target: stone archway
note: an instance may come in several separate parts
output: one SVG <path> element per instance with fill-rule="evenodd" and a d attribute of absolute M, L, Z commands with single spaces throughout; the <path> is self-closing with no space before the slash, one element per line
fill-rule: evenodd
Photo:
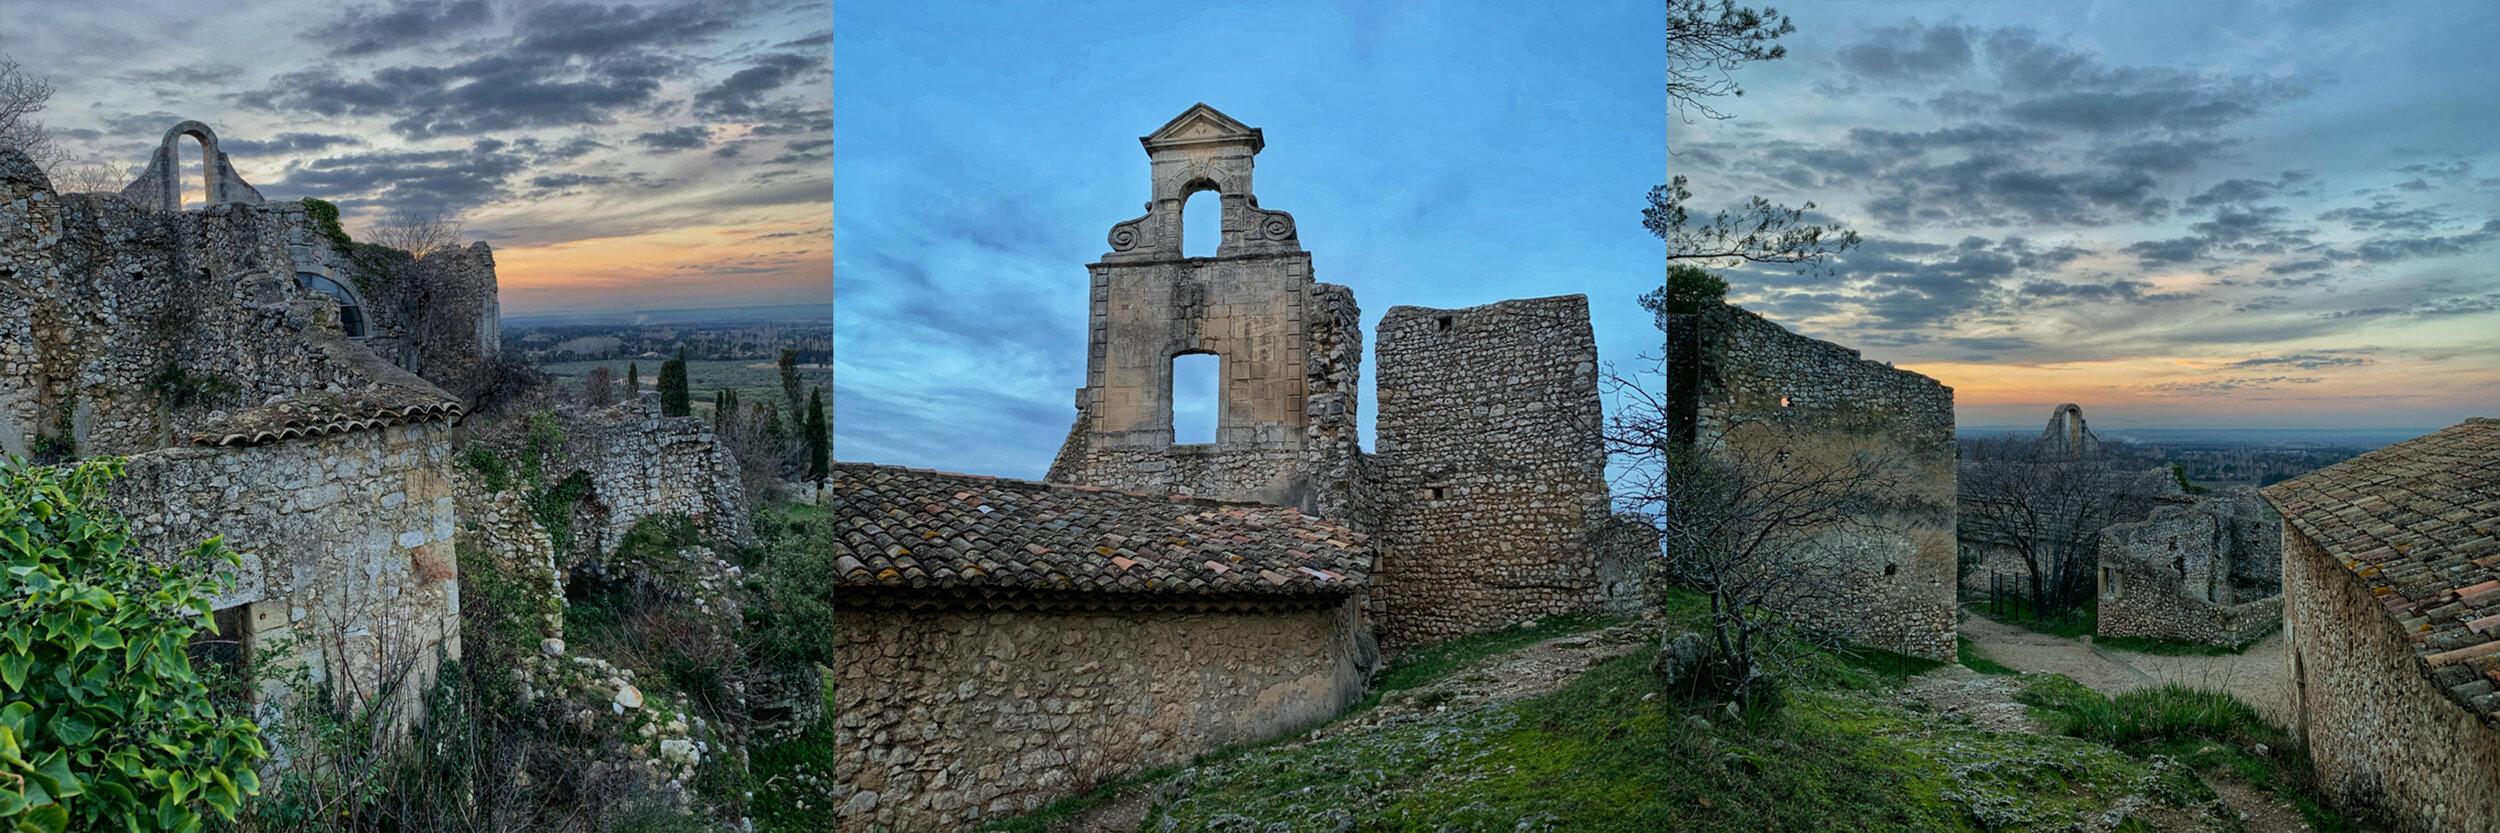
<path fill-rule="evenodd" d="M 216 135 L 210 127 L 196 120 L 185 120 L 168 129 L 141 177 L 122 190 L 121 195 L 144 210 L 172 213 L 182 211 L 181 198 L 179 140 L 186 135 L 197 139 L 202 146 L 204 196 L 207 207 L 236 202 L 263 202 L 262 195 L 240 177 L 219 147 Z"/>

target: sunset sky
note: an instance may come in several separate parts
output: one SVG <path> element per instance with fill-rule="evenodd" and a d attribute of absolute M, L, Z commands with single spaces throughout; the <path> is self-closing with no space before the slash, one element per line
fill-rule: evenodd
<path fill-rule="evenodd" d="M 830 293 L 830 13 L 825 0 L 679 0 L 648 3 L 395 0 L 386 3 L 1 0 L 0 52 L 59 87 L 42 119 L 72 152 L 138 173 L 166 130 L 186 117 L 210 124 L 239 173 L 270 200 L 316 196 L 341 204 L 351 235 L 386 209 L 449 214 L 495 248 L 504 313 L 825 303 Z"/>
<path fill-rule="evenodd" d="M 2500 410 L 2500 107 L 2491 106 L 2500 18 L 2473 4 L 2410 5 L 2402 15 L 2351 3 L 1776 3 L 1796 21 L 1788 59 L 1737 71 L 1747 95 L 1721 103 L 1736 118 L 1687 124 L 1665 108 L 1660 3 L 835 3 L 836 457 L 1036 478 L 1065 435 L 1084 366 L 1086 273 L 1112 224 L 1136 216 L 1148 183 L 1139 137 L 1200 100 L 1266 132 L 1256 180 L 1262 207 L 1293 212 L 1320 279 L 1353 287 L 1370 332 L 1391 305 L 1460 306 L 1571 292 L 1590 296 L 1603 357 L 1625 365 L 1656 349 L 1659 334 L 1633 300 L 1663 275 L 1663 244 L 1639 225 L 1644 193 L 1674 174 L 1689 175 L 1705 212 L 1757 193 L 1861 231 L 1869 241 L 1823 276 L 1739 269 L 1731 299 L 1802 331 L 1933 376 L 1954 387 L 1962 425 L 2040 425 L 2058 402 L 2082 403 L 2096 427 L 2436 428 Z"/>

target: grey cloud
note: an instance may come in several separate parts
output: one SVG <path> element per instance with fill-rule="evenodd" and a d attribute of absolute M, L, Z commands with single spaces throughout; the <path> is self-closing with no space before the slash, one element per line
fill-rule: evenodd
<path fill-rule="evenodd" d="M 360 146 L 366 144 L 365 140 L 357 136 L 295 132 L 283 132 L 266 141 L 258 141 L 246 139 L 220 139 L 220 148 L 230 153 L 254 153 L 312 152 L 335 146 Z"/>
<path fill-rule="evenodd" d="M 332 57 L 368 55 L 439 41 L 484 25 L 493 19 L 493 10 L 485 0 L 459 0 L 450 3 L 439 0 L 400 0 L 384 6 L 366 5 L 346 8 L 339 19 L 305 32 L 304 39 L 328 47 Z"/>
<path fill-rule="evenodd" d="M 778 89 L 823 64 L 823 58 L 784 53 L 760 57 L 754 66 L 739 70 L 712 88 L 699 93 L 694 97 L 694 111 L 700 115 L 719 117 L 742 117 L 754 115 L 764 95 Z"/>
<path fill-rule="evenodd" d="M 527 169 L 529 162 L 514 152 L 483 144 L 464 150 L 410 151 L 375 151 L 320 158 L 311 162 L 288 165 L 282 177 L 262 187 L 262 191 L 319 196 L 345 205 L 384 204 L 425 214 L 454 215 L 507 196 L 505 180 Z"/>
<path fill-rule="evenodd" d="M 2202 207 L 2226 203 L 2251 203 L 2271 196 L 2280 188 L 2276 184 L 2263 181 L 2233 178 L 2225 180 L 2210 187 L 2205 191 L 2183 201 L 2188 207 Z"/>
<path fill-rule="evenodd" d="M 2305 370 L 2315 370 L 2336 367 L 2362 366 L 2373 363 L 2371 359 L 2357 356 L 2310 353 L 2283 356 L 2254 358 L 2228 363 L 2227 367 L 2242 368 L 2280 365 Z"/>
<path fill-rule="evenodd" d="M 1923 27 L 1913 24 L 1908 26 L 1888 27 L 1874 31 L 1866 41 L 1843 48 L 1837 55 L 1839 65 L 1859 76 L 1878 81 L 1893 81 L 1922 79 L 1958 73 L 1972 66 L 1974 31 L 1958 26 Z"/>
<path fill-rule="evenodd" d="M 2233 378 L 2193 382 L 2172 382 L 2148 386 L 2147 390 L 2186 395 L 2220 395 L 2249 390 L 2263 389 L 2286 385 L 2315 384 L 2326 380 L 2319 377 L 2274 376 L 2257 378 Z"/>
<path fill-rule="evenodd" d="M 2174 139 L 2149 139 L 2095 147 L 2087 152 L 2087 158 L 2118 168 L 2147 170 L 2173 173 L 2192 169 L 2203 162 L 2219 155 L 2226 149 L 2241 143 L 2236 139 L 2178 138 Z"/>
<path fill-rule="evenodd" d="M 651 148 L 653 153 L 665 153 L 705 147 L 711 132 L 709 128 L 699 125 L 689 125 L 658 132 L 648 132 L 637 135 L 630 143 Z"/>

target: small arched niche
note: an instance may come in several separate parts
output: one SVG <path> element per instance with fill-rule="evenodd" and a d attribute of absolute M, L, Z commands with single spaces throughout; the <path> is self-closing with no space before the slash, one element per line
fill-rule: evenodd
<path fill-rule="evenodd" d="M 349 338 L 361 340 L 367 337 L 366 323 L 359 301 L 349 288 L 326 276 L 310 272 L 297 272 L 294 279 L 299 287 L 318 291 L 330 296 L 338 302 L 338 318 L 341 328 Z"/>

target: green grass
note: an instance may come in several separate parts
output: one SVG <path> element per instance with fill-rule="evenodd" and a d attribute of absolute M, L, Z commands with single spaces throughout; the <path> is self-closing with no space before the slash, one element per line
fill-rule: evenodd
<path fill-rule="evenodd" d="M 1993 675 L 2013 675 L 2020 672 L 1986 657 L 1968 638 L 1959 638 L 1958 643 L 1958 657 L 1960 664 L 1978 673 Z"/>
<path fill-rule="evenodd" d="M 2315 777 L 2306 756 L 2295 750 L 2283 731 L 2265 723 L 2252 708 L 2227 693 L 2194 689 L 2175 684 L 2136 690 L 2109 699 L 2059 674 L 2036 675 L 2016 700 L 2031 705 L 2033 715 L 2058 733 L 2093 740 L 2139 756 L 2168 756 L 2199 772 L 2225 771 L 2291 803 L 2319 833 L 2345 833 L 2360 829 L 2356 823 L 2322 804 L 2315 789 Z M 2270 752 L 2261 756 L 2254 751 L 2263 744 Z"/>
<path fill-rule="evenodd" d="M 689 360 L 687 364 L 689 394 L 696 411 L 708 414 L 713 394 L 720 389 L 737 389 L 742 401 L 775 403 L 777 409 L 787 410 L 777 366 L 772 360 L 744 361 Z M 613 393 L 621 399 L 628 362 L 637 365 L 643 389 L 648 390 L 654 386 L 663 358 L 644 359 L 565 362 L 541 365 L 538 369 L 557 378 L 557 384 L 579 389 L 593 367 L 610 367 Z M 831 389 L 831 367 L 800 368 L 803 384 Z"/>
<path fill-rule="evenodd" d="M 2145 654 L 2176 656 L 2214 656 L 2235 655 L 2243 652 L 2247 646 L 2230 647 L 2178 640 L 2129 636 L 2095 638 L 2095 644 L 2105 648 Z"/>
<path fill-rule="evenodd" d="M 2087 604 L 2054 613 L 2044 618 L 2035 618 L 2026 599 L 2008 599 L 2000 602 L 1975 601 L 1965 605 L 1970 611 L 1994 620 L 2036 632 L 2071 639 L 2095 634 L 2097 630 L 2097 609 L 2095 605 Z M 1992 607 L 2002 608 L 2002 612 L 1992 611 Z"/>
<path fill-rule="evenodd" d="M 749 752 L 749 782 L 757 786 L 748 810 L 762 833 L 801 833 L 831 829 L 834 822 L 830 793 L 833 766 L 837 751 L 831 719 L 824 719 L 802 736 L 782 743 L 758 747 Z M 827 718 L 834 712 L 835 681 L 830 668 L 819 668 L 823 676 Z"/>
<path fill-rule="evenodd" d="M 1851 646 L 1840 652 L 1837 658 L 1845 665 L 1868 673 L 1892 686 L 1902 685 L 1910 678 L 1941 667 L 1946 663 L 1940 661 L 1920 658 L 1862 646 Z"/>
<path fill-rule="evenodd" d="M 1984 734 L 1926 718 L 1862 695 L 1798 688 L 1786 692 L 1787 706 L 1759 721 L 1725 721 L 1717 709 L 1685 707 L 1656 686 L 1644 651 L 1604 663 L 1550 696 L 1296 746 L 1259 750 L 1224 763 L 1185 770 L 1171 782 L 1183 797 L 1155 810 L 1183 829 L 1202 829 L 1228 814 L 1255 822 L 1240 829 L 1335 830 L 1345 819 L 1362 818 L 1364 830 L 1747 831 L 1774 830 L 1959 831 L 2061 828 L 2095 815 L 2147 782 L 2175 801 L 2207 799 L 2191 777 L 2075 738 Z M 1832 664 L 1866 673 L 1861 667 L 1898 668 L 1907 664 L 1831 657 Z"/>
<path fill-rule="evenodd" d="M 1364 711 L 1376 705 L 1385 693 L 1423 686 L 1448 675 L 1471 662 L 1556 637 L 1598 629 L 1623 622 L 1623 618 L 1584 613 L 1543 617 L 1524 627 L 1516 626 L 1499 631 L 1463 637 L 1415 649 L 1394 658 L 1375 680 L 1374 692 L 1349 712 Z"/>

